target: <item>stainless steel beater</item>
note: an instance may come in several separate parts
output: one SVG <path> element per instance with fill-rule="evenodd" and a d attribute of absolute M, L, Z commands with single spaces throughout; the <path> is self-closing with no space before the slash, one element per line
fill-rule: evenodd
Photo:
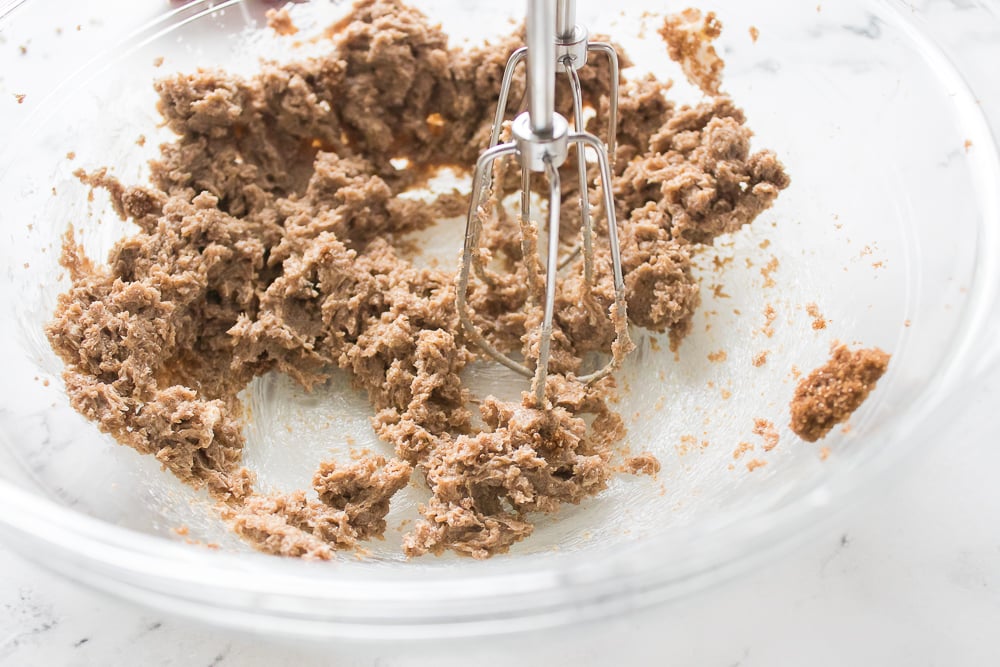
<path fill-rule="evenodd" d="M 490 356 L 510 369 L 533 379 L 533 388 L 537 405 L 544 406 L 553 323 L 559 255 L 559 234 L 561 193 L 558 169 L 566 160 L 570 143 L 576 146 L 578 152 L 585 283 L 593 285 L 593 235 L 589 207 L 585 150 L 588 146 L 596 153 L 602 185 L 615 294 L 611 317 L 617 335 L 612 349 L 629 349 L 624 288 L 611 182 L 609 154 L 613 155 L 617 117 L 618 56 L 610 45 L 588 42 L 587 30 L 575 24 L 575 0 L 527 0 L 527 45 L 512 54 L 505 70 L 490 146 L 478 158 L 474 174 L 462 261 L 457 287 L 457 311 L 468 337 Z M 471 321 L 467 298 L 471 269 L 487 282 L 478 251 L 485 212 L 481 207 L 490 187 L 494 161 L 508 155 L 516 156 L 521 168 L 521 244 L 531 280 L 537 275 L 537 254 L 530 240 L 530 189 L 532 172 L 545 172 L 549 184 L 548 235 L 544 309 L 535 371 L 497 350 Z M 608 147 L 583 129 L 582 96 L 577 70 L 585 64 L 589 51 L 607 52 L 612 69 Z M 513 71 L 522 58 L 527 61 L 527 111 L 516 116 L 511 127 L 512 141 L 497 144 Z M 556 64 L 562 65 L 570 80 L 574 95 L 575 131 L 570 133 L 567 120 L 554 110 Z M 580 382 L 591 383 L 611 373 L 619 364 L 613 353 L 611 361 L 597 371 L 577 377 Z"/>

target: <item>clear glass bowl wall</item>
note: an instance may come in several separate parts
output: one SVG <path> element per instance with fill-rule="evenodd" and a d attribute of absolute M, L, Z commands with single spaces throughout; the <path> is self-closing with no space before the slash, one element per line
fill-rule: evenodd
<path fill-rule="evenodd" d="M 982 62 L 998 62 L 996 3 L 971 4 L 938 23 L 935 8 L 872 0 L 829 3 L 719 0 L 711 6 L 724 22 L 725 89 L 745 108 L 757 147 L 776 150 L 794 183 L 753 226 L 725 239 L 701 258 L 738 257 L 721 276 L 702 271 L 729 296 L 720 298 L 703 285 L 704 304 L 679 360 L 638 331 L 639 349 L 620 375 L 631 449 L 656 453 L 664 467 L 657 478 L 618 477 L 603 495 L 540 521 L 536 534 L 506 555 L 482 563 L 450 557 L 403 560 L 396 529 L 362 561 L 349 553 L 329 564 L 288 561 L 252 553 L 222 528 L 206 500 L 161 472 L 155 461 L 118 446 L 69 408 L 56 360 L 41 331 L 67 281 L 57 263 L 60 238 L 70 222 L 95 259 L 129 231 L 99 192 L 92 202 L 72 171 L 107 166 L 127 182 L 141 181 L 167 130 L 159 126 L 151 82 L 165 73 L 212 66 L 250 74 L 261 56 L 289 60 L 327 47 L 322 41 L 297 47 L 263 27 L 264 2 L 57 3 L 21 2 L 0 6 L 0 109 L 4 138 L 0 151 L 4 283 L 0 297 L 2 337 L 7 350 L 0 416 L 0 531 L 6 544 L 57 571 L 91 585 L 192 616 L 276 633 L 393 637 L 486 633 L 572 622 L 674 597 L 747 567 L 769 550 L 795 541 L 832 512 L 861 498 L 953 420 L 997 356 L 990 337 L 996 326 L 1000 170 L 991 129 L 1000 101 Z M 384 449 L 368 428 L 369 407 L 342 377 L 310 396 L 278 376 L 261 378 L 248 390 L 247 461 L 267 488 L 303 488 L 320 458 L 346 456 L 350 446 Z M 806 370 L 821 363 L 834 340 L 879 346 L 894 354 L 889 372 L 849 428 L 828 437 L 829 460 L 785 428 L 793 365 Z M 636 64 L 628 77 L 648 71 L 674 79 L 677 100 L 698 101 L 654 34 L 662 3 L 634 0 L 616 4 L 581 2 L 579 20 L 623 43 Z M 416 2 L 459 43 L 508 32 L 521 4 L 422 0 Z M 752 474 L 731 454 L 757 417 L 771 419 L 781 428 L 781 443 Z M 346 12 L 342 2 L 316 2 L 292 8 L 302 35 L 315 34 Z M 462 221 L 444 221 L 429 236 L 446 261 L 456 261 Z M 424 492 L 410 488 L 392 507 L 390 527 L 415 516 Z M 480 387 L 512 392 L 511 384 L 482 369 L 470 379 Z M 772 257 L 779 259 L 775 290 L 762 289 L 760 269 Z M 803 307 L 815 302 L 830 324 L 815 332 Z M 759 333 L 768 303 L 779 313 L 772 339 Z M 183 524 L 191 541 L 218 543 L 218 550 L 187 544 L 173 530 Z M 688 434 L 712 444 L 691 452 L 681 446 Z M 707 354 L 727 349 L 726 364 L 710 364 Z M 769 362 L 757 369 L 750 359 L 766 348 Z"/>

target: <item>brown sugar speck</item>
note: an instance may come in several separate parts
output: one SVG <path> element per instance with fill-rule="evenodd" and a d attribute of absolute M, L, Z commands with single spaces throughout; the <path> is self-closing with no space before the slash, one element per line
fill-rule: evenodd
<path fill-rule="evenodd" d="M 830 447 L 822 446 L 819 452 L 820 460 L 824 461 L 828 459 L 830 454 Z"/>
<path fill-rule="evenodd" d="M 683 435 L 680 439 L 680 444 L 674 447 L 678 455 L 679 456 L 686 456 L 698 443 L 697 438 L 691 435 Z"/>
<path fill-rule="evenodd" d="M 733 459 L 738 459 L 742 457 L 745 453 L 754 449 L 753 445 L 747 442 L 740 442 L 736 449 L 734 450 L 733 455 Z"/>
<path fill-rule="evenodd" d="M 756 469 L 767 465 L 767 462 L 759 459 L 753 459 L 746 464 L 746 467 L 749 472 L 752 472 Z"/>
<path fill-rule="evenodd" d="M 759 37 L 760 31 L 756 26 L 749 26 L 749 32 L 752 42 L 756 43 Z"/>
<path fill-rule="evenodd" d="M 27 52 L 27 48 L 25 45 L 21 45 L 18 47 L 21 55 L 25 55 Z"/>
<path fill-rule="evenodd" d="M 374 455 L 373 451 L 367 448 L 358 449 L 356 448 L 349 448 L 349 456 L 352 460 L 357 461 Z"/>
<path fill-rule="evenodd" d="M 720 271 L 724 269 L 727 265 L 731 264 L 733 260 L 733 256 L 722 258 L 717 255 L 713 257 L 713 266 L 715 270 Z"/>
<path fill-rule="evenodd" d="M 763 447 L 764 451 L 769 451 L 775 448 L 779 442 L 779 434 L 772 421 L 760 418 L 755 418 L 754 423 L 753 433 L 761 437 L 764 442 Z"/>
<path fill-rule="evenodd" d="M 70 151 L 66 153 L 66 159 L 70 160 L 74 160 L 76 156 L 75 152 L 74 151 Z"/>
<path fill-rule="evenodd" d="M 189 528 L 185 525 L 174 527 L 173 532 L 179 536 L 187 536 L 189 533 Z"/>
<path fill-rule="evenodd" d="M 770 288 L 775 286 L 775 282 L 772 274 L 779 268 L 779 260 L 775 257 L 773 255 L 767 265 L 760 270 L 760 272 L 764 279 L 764 284 L 762 285 L 766 288 Z"/>
<path fill-rule="evenodd" d="M 766 364 L 769 352 L 766 350 L 759 353 L 754 356 L 752 362 L 755 367 L 760 367 Z"/>
<path fill-rule="evenodd" d="M 18 104 L 23 104 L 24 101 L 26 97 L 26 94 L 20 93 L 16 93 L 18 94 L 14 94 L 14 96 Z"/>
<path fill-rule="evenodd" d="M 139 135 L 139 136 L 136 140 L 136 144 L 141 147 L 145 145 L 146 141 L 146 139 L 145 135 Z"/>
<path fill-rule="evenodd" d="M 277 35 L 288 36 L 297 33 L 298 29 L 294 24 L 286 6 L 279 9 L 269 8 L 265 15 L 267 20 L 267 24 Z"/>
<path fill-rule="evenodd" d="M 887 369 L 890 355 L 877 348 L 852 351 L 842 344 L 833 349 L 831 358 L 827 363 L 813 371 L 799 382 L 790 406 L 791 414 L 791 429 L 804 440 L 813 442 L 822 438 L 837 424 L 846 421 L 868 396 Z"/>
<path fill-rule="evenodd" d="M 658 353 L 661 349 L 658 338 L 653 337 L 649 337 L 650 346 L 651 350 Z"/>
<path fill-rule="evenodd" d="M 723 285 L 719 284 L 715 284 L 711 286 L 714 298 L 730 298 L 730 295 L 729 295 L 723 291 Z"/>
<path fill-rule="evenodd" d="M 904 327 L 909 328 L 911 325 L 911 321 L 910 319 L 906 319 L 905 321 L 904 319 Z"/>
<path fill-rule="evenodd" d="M 727 354 L 725 350 L 718 350 L 718 351 L 710 353 L 707 356 L 708 360 L 713 363 L 717 363 L 725 361 L 727 358 Z"/>
<path fill-rule="evenodd" d="M 761 330 L 764 335 L 769 338 L 773 337 L 774 333 L 773 325 L 777 316 L 775 309 L 771 304 L 767 304 L 764 311 L 765 323 Z"/>
<path fill-rule="evenodd" d="M 722 389 L 720 392 L 721 397 L 723 400 L 727 400 L 731 398 L 732 394 L 732 392 L 728 389 Z"/>
<path fill-rule="evenodd" d="M 154 67 L 160 67 L 164 62 L 164 57 L 162 56 L 158 56 L 153 59 L 152 63 Z"/>
<path fill-rule="evenodd" d="M 444 130 L 446 126 L 446 122 L 443 116 L 439 113 L 435 112 L 428 115 L 425 121 L 430 131 L 433 136 L 439 136 Z"/>
<path fill-rule="evenodd" d="M 964 148 L 966 153 L 968 153 L 972 147 L 973 143 L 970 139 L 966 139 L 964 142 Z"/>
<path fill-rule="evenodd" d="M 827 324 L 827 320 L 823 317 L 815 303 L 810 303 L 806 305 L 806 310 L 808 315 L 813 318 L 812 324 L 811 325 L 813 330 L 821 330 L 826 328 Z"/>
<path fill-rule="evenodd" d="M 625 468 L 628 473 L 635 475 L 643 474 L 652 476 L 660 471 L 661 465 L 657 457 L 650 453 L 646 452 L 630 457 L 625 460 Z"/>
<path fill-rule="evenodd" d="M 711 42 L 721 34 L 722 25 L 713 11 L 703 14 L 699 9 L 689 8 L 679 13 L 667 16 L 663 25 L 658 32 L 667 44 L 669 57 L 680 65 L 689 82 L 697 86 L 707 95 L 715 95 L 719 93 L 724 62 L 717 53 Z"/>

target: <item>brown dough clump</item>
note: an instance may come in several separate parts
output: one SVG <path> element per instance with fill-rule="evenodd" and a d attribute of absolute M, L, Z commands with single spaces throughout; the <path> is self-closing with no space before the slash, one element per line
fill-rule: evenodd
<path fill-rule="evenodd" d="M 650 453 L 646 452 L 635 456 L 625 458 L 625 470 L 634 475 L 643 474 L 652 476 L 657 474 L 661 469 L 661 464 L 657 457 Z"/>
<path fill-rule="evenodd" d="M 667 16 L 658 32 L 667 44 L 670 58 L 681 65 L 685 75 L 692 84 L 697 85 L 706 95 L 718 95 L 721 85 L 724 62 L 718 55 L 712 43 L 721 33 L 722 25 L 713 11 L 703 14 L 699 9 L 689 8 L 679 13 Z"/>
<path fill-rule="evenodd" d="M 267 10 L 266 15 L 267 24 L 277 35 L 288 36 L 297 33 L 298 29 L 292 20 L 287 7 L 283 7 L 279 9 L 272 8 Z"/>
<path fill-rule="evenodd" d="M 804 440 L 814 442 L 824 437 L 837 424 L 846 421 L 868 396 L 887 369 L 890 355 L 877 348 L 850 351 L 845 344 L 833 347 L 831 359 L 827 363 L 813 371 L 798 383 L 791 404 L 791 430 Z"/>
<path fill-rule="evenodd" d="M 342 469 L 332 462 L 323 462 L 314 477 L 313 486 L 319 500 L 308 500 L 302 491 L 286 495 L 254 496 L 238 509 L 225 511 L 235 532 L 261 550 L 272 554 L 324 559 L 331 557 L 333 549 L 356 546 L 357 542 L 383 535 L 386 527 L 385 517 L 391 497 L 408 483 L 412 468 L 407 464 L 397 460 L 387 462 L 383 456 L 374 455 Z"/>
<path fill-rule="evenodd" d="M 528 512 L 553 512 L 563 502 L 575 503 L 604 489 L 609 473 L 607 448 L 595 448 L 589 441 L 585 421 L 562 407 L 544 410 L 487 399 L 480 410 L 487 429 L 474 435 L 459 435 L 450 446 L 436 447 L 424 463 L 428 485 L 434 495 L 422 513 L 429 520 L 419 525 L 406 539 L 404 545 L 409 554 L 440 553 L 448 544 L 457 552 L 483 558 L 496 550 L 504 550 L 530 533 L 533 526 L 523 516 Z"/>
<path fill-rule="evenodd" d="M 610 262 L 604 231 L 596 242 L 596 288 L 583 284 L 579 261 L 559 287 L 548 409 L 486 397 L 480 407 L 484 427 L 475 427 L 460 373 L 478 351 L 466 340 L 455 309 L 454 272 L 416 267 L 404 257 L 405 235 L 467 210 L 467 197 L 450 191 L 429 202 L 400 196 L 444 167 L 468 169 L 485 145 L 507 54 L 523 42 L 520 34 L 481 48 L 457 49 L 423 15 L 395 0 L 364 0 L 331 34 L 330 55 L 281 65 L 269 62 L 249 79 L 211 70 L 156 81 L 160 112 L 178 139 L 162 146 L 148 185 L 126 187 L 103 170 L 79 174 L 85 182 L 108 191 L 117 214 L 136 223 L 137 233 L 116 243 L 105 264 L 90 262 L 68 233 L 62 258 L 71 279 L 46 333 L 66 365 L 65 378 L 72 405 L 121 443 L 155 456 L 182 481 L 210 492 L 237 533 L 264 552 L 318 559 L 383 534 L 391 497 L 419 470 L 431 491 L 420 522 L 403 540 L 408 555 L 452 551 L 480 558 L 505 551 L 532 530 L 532 514 L 579 501 L 604 490 L 612 470 L 612 445 L 624 436 L 622 421 L 604 400 L 613 378 L 587 388 L 571 378 L 588 352 L 608 352 L 615 333 Z M 690 262 L 695 247 L 748 223 L 789 183 L 773 153 L 751 153 L 742 113 L 724 96 L 691 108 L 676 108 L 664 95 L 669 85 L 648 78 L 623 84 L 619 158 L 613 185 L 618 201 L 630 322 L 680 339 L 687 331 L 699 297 Z M 349 466 L 323 463 L 309 492 L 263 495 L 242 463 L 243 415 L 237 395 L 254 377 L 273 371 L 287 374 L 308 389 L 342 372 L 366 393 L 374 410 L 373 428 L 396 456 L 371 456 Z M 502 268 L 491 285 L 475 279 L 469 293 L 477 324 L 494 345 L 532 358 L 540 309 L 530 286 L 538 283 L 522 259 L 516 221 L 499 209 L 485 222 L 484 249 Z M 604 67 L 580 70 L 586 106 L 606 109 L 609 85 Z M 568 221 L 579 200 L 576 179 L 565 178 L 562 198 Z M 511 98 L 523 92 L 523 75 L 517 75 Z M 518 180 L 513 171 L 498 180 L 505 188 Z M 557 103 L 567 115 L 572 102 L 565 95 Z M 600 135 L 602 113 L 588 127 Z"/>

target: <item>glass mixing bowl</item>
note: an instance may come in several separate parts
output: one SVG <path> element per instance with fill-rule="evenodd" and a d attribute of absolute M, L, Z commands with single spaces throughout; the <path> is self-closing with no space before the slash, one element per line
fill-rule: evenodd
<path fill-rule="evenodd" d="M 535 534 L 505 555 L 483 562 L 445 556 L 405 560 L 400 554 L 398 525 L 413 517 L 422 492 L 410 488 L 392 504 L 389 533 L 363 559 L 347 553 L 332 562 L 310 563 L 255 554 L 224 530 L 206 499 L 179 484 L 153 461 L 115 444 L 70 408 L 60 380 L 61 367 L 41 332 L 66 281 L 57 263 L 60 236 L 71 222 L 94 258 L 130 229 L 113 215 L 102 193 L 90 200 L 72 170 L 107 165 L 125 181 L 140 181 L 167 130 L 159 125 L 151 81 L 166 72 L 213 65 L 249 74 L 262 56 L 290 60 L 327 45 L 306 40 L 345 13 L 344 2 L 316 2 L 291 8 L 301 34 L 284 38 L 265 28 L 263 2 L 75 2 L 0 3 L 0 191 L 4 240 L 0 327 L 6 355 L 0 414 L 0 535 L 10 548 L 81 583 L 200 619 L 272 633 L 383 638 L 508 632 L 593 618 L 680 596 L 762 560 L 769 551 L 801 538 L 837 509 L 862 499 L 962 412 L 960 408 L 995 362 L 1000 250 L 1000 169 L 994 136 L 1000 105 L 987 62 L 999 62 L 997 5 L 966 2 L 940 23 L 938 2 L 923 8 L 888 0 L 846 0 L 818 5 L 787 0 L 716 0 L 712 5 L 726 26 L 719 44 L 727 62 L 725 87 L 746 110 L 756 145 L 777 151 L 794 183 L 758 221 L 700 255 L 703 305 L 677 359 L 647 334 L 635 332 L 639 347 L 619 376 L 631 450 L 654 452 L 664 467 L 656 478 L 619 476 L 602 495 L 540 521 Z M 279 376 L 267 376 L 248 388 L 247 461 L 267 488 L 300 488 L 323 457 L 346 456 L 349 445 L 382 448 L 368 428 L 369 405 L 341 380 L 308 395 Z M 882 347 L 893 354 L 889 372 L 861 411 L 823 442 L 830 454 L 796 439 L 786 428 L 795 370 L 822 364 L 832 340 Z M 580 21 L 622 42 L 637 65 L 627 75 L 650 71 L 676 80 L 675 98 L 696 101 L 655 33 L 661 1 L 625 0 L 620 3 L 581 2 Z M 508 32 L 521 3 L 422 0 L 415 2 L 458 41 Z M 779 425 L 781 442 L 752 473 L 732 453 L 759 416 Z M 461 222 L 443 221 L 427 243 L 455 262 L 462 233 Z M 777 258 L 776 287 L 763 287 L 760 267 Z M 482 386 L 506 387 L 487 367 L 470 379 Z M 771 339 L 760 333 L 768 304 L 778 313 Z M 829 326 L 814 331 L 806 305 L 815 302 Z M 728 351 L 725 363 L 710 363 L 705 357 L 719 348 Z M 718 274 L 708 267 L 729 255 L 737 258 Z M 769 361 L 757 368 L 750 359 L 766 349 Z M 948 32 L 959 20 L 968 31 Z"/>

